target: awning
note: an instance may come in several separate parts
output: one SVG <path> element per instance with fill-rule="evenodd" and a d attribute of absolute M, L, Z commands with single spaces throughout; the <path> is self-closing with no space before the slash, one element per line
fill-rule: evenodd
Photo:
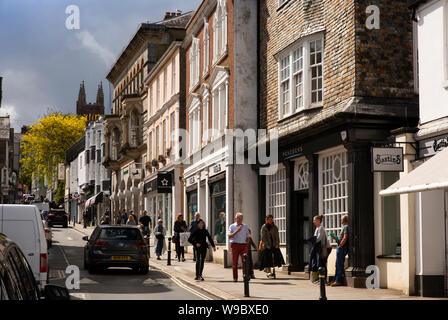
<path fill-rule="evenodd" d="M 94 205 L 101 203 L 102 203 L 103 199 L 103 192 L 101 192 L 92 197 L 87 200 L 85 206 L 86 209 L 91 206 Z"/>
<path fill-rule="evenodd" d="M 406 193 L 419 192 L 443 189 L 448 189 L 448 147 L 431 158 L 412 171 L 405 175 L 399 180 L 386 189 L 379 192 L 380 196 L 388 196 Z"/>

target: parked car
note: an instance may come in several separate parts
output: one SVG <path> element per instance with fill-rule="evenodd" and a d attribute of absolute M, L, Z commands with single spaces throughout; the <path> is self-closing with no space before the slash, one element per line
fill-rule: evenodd
<path fill-rule="evenodd" d="M 44 229 L 46 241 L 47 241 L 47 248 L 51 248 L 52 244 L 52 232 L 51 227 L 49 227 L 48 223 L 43 213 L 41 213 L 41 217 Z"/>
<path fill-rule="evenodd" d="M 48 261 L 47 246 L 44 229 L 39 211 L 36 206 L 24 205 L 20 205 L 4 204 L 0 206 L 0 233 L 3 233 L 18 245 L 24 254 L 33 271 L 34 277 L 40 284 L 43 289 L 48 277 Z"/>
<path fill-rule="evenodd" d="M 69 227 L 68 226 L 68 222 L 69 216 L 65 211 L 64 209 L 50 209 L 47 220 L 48 224 L 49 227 L 53 227 L 55 225 L 61 225 L 65 228 Z"/>
<path fill-rule="evenodd" d="M 0 234 L 0 300 L 40 300 L 44 299 L 53 300 L 69 300 L 70 296 L 68 290 L 63 287 L 51 285 L 46 285 L 43 290 L 40 289 L 38 283 L 34 277 L 33 271 L 19 246 L 8 238 L 4 234 Z"/>
<path fill-rule="evenodd" d="M 144 240 L 139 228 L 135 226 L 123 226 L 99 225 L 94 230 L 90 238 L 82 237 L 87 243 L 84 249 L 84 268 L 93 273 L 100 268 L 105 269 L 109 267 L 127 267 L 131 268 L 136 272 L 143 274 L 147 274 L 149 269 L 149 263 L 148 248 L 147 244 Z"/>

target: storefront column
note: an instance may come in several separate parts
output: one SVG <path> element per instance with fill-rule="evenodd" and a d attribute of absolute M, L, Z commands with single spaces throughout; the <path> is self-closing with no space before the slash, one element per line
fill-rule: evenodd
<path fill-rule="evenodd" d="M 296 229 L 297 224 L 298 226 L 297 217 L 298 215 L 296 211 L 292 212 L 293 208 L 292 203 L 292 195 L 294 188 L 294 162 L 290 161 L 284 162 L 286 174 L 285 182 L 286 190 L 286 262 L 289 271 L 297 271 L 292 267 L 298 265 L 298 261 L 294 261 L 293 257 L 298 257 L 297 253 L 299 240 L 299 235 Z"/>
<path fill-rule="evenodd" d="M 348 183 L 348 205 L 349 223 L 351 232 L 349 240 L 350 241 L 349 268 L 346 270 L 347 282 L 349 286 L 357 288 L 365 288 L 366 279 L 368 275 L 365 272 L 367 266 L 375 264 L 374 235 L 373 174 L 371 170 L 371 152 L 369 143 L 352 143 L 346 146 L 348 153 L 348 165 L 347 169 Z"/>
<path fill-rule="evenodd" d="M 202 220 L 204 217 L 205 212 L 202 211 L 202 203 L 201 188 L 200 184 L 201 184 L 200 178 L 201 180 L 201 176 L 200 171 L 199 173 L 195 178 L 197 182 L 196 181 L 197 187 L 197 203 L 198 211 L 200 214 Z"/>
<path fill-rule="evenodd" d="M 205 218 L 205 222 L 207 227 L 208 225 L 208 229 L 210 232 L 211 235 L 213 231 L 213 227 L 211 224 L 212 220 L 210 206 L 209 204 L 210 198 L 209 178 L 208 171 L 205 176 L 205 202 L 204 200 L 205 206 L 204 210 Z"/>
<path fill-rule="evenodd" d="M 184 187 L 183 190 L 183 210 L 184 220 L 187 221 L 188 221 L 188 217 L 187 219 L 188 213 L 188 205 L 187 200 L 188 202 L 187 196 L 186 179 L 184 179 L 183 182 Z"/>
<path fill-rule="evenodd" d="M 409 193 L 400 195 L 400 221 L 401 243 L 401 252 L 402 274 L 404 282 L 404 288 L 403 293 L 407 295 L 411 295 L 415 294 L 416 257 L 415 210 L 415 193 Z M 403 160 L 404 172 L 400 173 L 400 178 L 407 174 L 414 169 L 411 161 L 415 161 L 416 155 L 416 151 L 410 143 L 414 143 L 415 141 L 413 137 L 415 132 L 416 131 L 411 129 L 411 132 L 402 130 L 393 132 L 392 133 L 396 135 L 396 142 L 403 142 L 398 146 L 403 147 Z"/>
<path fill-rule="evenodd" d="M 234 221 L 234 217 L 233 196 L 233 165 L 227 165 L 226 170 L 226 235 L 227 233 L 226 240 L 226 247 L 228 251 L 228 257 L 230 257 L 230 244 L 228 236 L 228 230 L 230 226 Z"/>

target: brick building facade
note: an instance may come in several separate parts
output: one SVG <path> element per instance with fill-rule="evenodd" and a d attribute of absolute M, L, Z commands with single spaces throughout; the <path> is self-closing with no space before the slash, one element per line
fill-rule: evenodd
<path fill-rule="evenodd" d="M 373 175 L 371 165 L 371 146 L 388 144 L 391 130 L 415 124 L 418 120 L 418 106 L 414 89 L 412 30 L 407 1 L 290 0 L 261 0 L 259 16 L 260 101 L 259 110 L 260 126 L 269 130 L 279 129 L 279 170 L 272 176 L 260 176 L 260 220 L 267 214 L 273 214 L 280 229 L 281 241 L 290 270 L 304 270 L 310 246 L 308 240 L 312 235 L 312 215 L 325 214 L 324 225 L 328 233 L 341 231 L 340 219 L 345 214 L 349 214 L 351 231 L 350 240 L 351 246 L 346 273 L 348 283 L 353 286 L 365 286 L 365 267 L 375 264 L 374 239 L 374 204 Z M 380 29 L 368 29 L 366 22 L 370 15 L 365 11 L 370 4 L 379 7 Z M 328 265 L 330 274 L 334 271 L 334 256 L 331 254 Z"/>

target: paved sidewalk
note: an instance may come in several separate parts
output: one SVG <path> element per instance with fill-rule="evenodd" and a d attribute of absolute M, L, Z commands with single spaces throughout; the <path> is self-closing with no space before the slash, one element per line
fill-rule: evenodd
<path fill-rule="evenodd" d="M 96 226 L 90 226 L 86 228 L 83 228 L 83 225 L 81 224 L 76 223 L 74 227 L 73 224 L 70 224 L 69 227 L 71 227 L 76 230 L 90 237 L 91 233 L 94 231 L 95 227 Z"/>
<path fill-rule="evenodd" d="M 289 275 L 285 272 L 276 269 L 277 279 L 268 279 L 263 271 L 255 270 L 256 279 L 250 280 L 250 298 L 244 298 L 244 284 L 242 280 L 242 272 L 240 268 L 239 272 L 239 280 L 237 283 L 233 282 L 232 268 L 225 268 L 221 265 L 210 262 L 206 262 L 203 274 L 205 281 L 198 281 L 194 280 L 195 274 L 195 264 L 192 260 L 192 254 L 185 254 L 187 261 L 178 263 L 177 259 L 172 259 L 171 266 L 167 266 L 166 253 L 161 260 L 156 260 L 152 251 L 151 253 L 150 266 L 161 270 L 168 273 L 172 276 L 185 283 L 208 292 L 222 299 L 229 300 L 255 299 L 260 300 L 318 300 L 320 295 L 320 289 L 319 285 L 312 284 L 308 279 L 304 279 L 299 273 Z M 388 289 L 378 289 L 374 290 L 362 289 L 357 289 L 349 287 L 334 287 L 326 286 L 326 294 L 328 300 L 432 300 L 428 298 L 404 296 L 400 291 Z M 175 257 L 174 251 L 171 257 Z"/>

